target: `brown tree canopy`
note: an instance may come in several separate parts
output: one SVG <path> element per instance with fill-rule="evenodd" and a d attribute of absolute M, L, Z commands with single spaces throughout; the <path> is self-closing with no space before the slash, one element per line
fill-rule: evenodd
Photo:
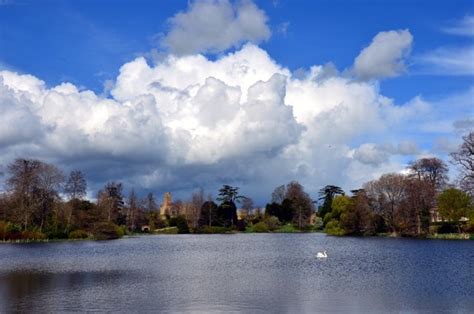
<path fill-rule="evenodd" d="M 15 220 L 22 224 L 24 230 L 26 230 L 33 219 L 37 220 L 37 223 L 41 229 L 47 216 L 52 208 L 52 203 L 59 198 L 59 192 L 64 179 L 62 171 L 53 165 L 32 159 L 23 159 L 19 158 L 12 162 L 8 167 L 9 176 L 6 181 L 8 189 L 10 190 L 12 199 L 14 204 L 13 208 L 17 216 Z"/>
<path fill-rule="evenodd" d="M 286 185 L 286 192 L 285 199 L 291 200 L 291 205 L 293 208 L 293 221 L 300 229 L 309 223 L 310 218 L 314 210 L 314 206 L 313 202 L 311 198 L 304 190 L 303 186 L 299 182 L 295 181 L 292 181 Z"/>

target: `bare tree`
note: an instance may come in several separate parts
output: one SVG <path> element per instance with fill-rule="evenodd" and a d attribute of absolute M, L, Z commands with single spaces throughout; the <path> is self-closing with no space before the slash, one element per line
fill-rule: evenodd
<path fill-rule="evenodd" d="M 245 197 L 242 201 L 241 203 L 242 211 L 243 211 L 242 214 L 244 217 L 248 217 L 247 216 L 252 213 L 251 212 L 254 206 L 254 204 L 253 200 L 249 197 Z"/>
<path fill-rule="evenodd" d="M 116 222 L 120 218 L 119 216 L 124 204 L 123 199 L 123 187 L 121 183 L 115 182 L 112 181 L 106 184 L 103 190 L 100 190 L 98 194 L 98 205 L 105 210 L 108 223 L 109 222 Z M 123 221 L 119 221 L 120 224 Z"/>
<path fill-rule="evenodd" d="M 473 197 L 474 197 L 474 132 L 471 132 L 463 137 L 463 142 L 460 146 L 457 151 L 450 154 L 452 163 L 458 166 L 460 173 L 459 181 L 461 189 L 462 189 Z"/>
<path fill-rule="evenodd" d="M 71 171 L 67 181 L 65 185 L 64 192 L 68 197 L 70 201 L 65 207 L 66 213 L 66 233 L 70 227 L 73 214 L 78 208 L 79 204 L 79 200 L 86 196 L 87 183 L 82 172 L 78 170 Z"/>
<path fill-rule="evenodd" d="M 425 180 L 429 182 L 438 190 L 443 189 L 446 185 L 448 181 L 448 168 L 445 162 L 437 158 L 422 158 L 412 162 L 411 162 L 408 168 L 411 173 L 410 177 L 414 177 L 420 180 Z"/>
<path fill-rule="evenodd" d="M 383 175 L 377 180 L 369 182 L 364 185 L 364 189 L 371 200 L 372 206 L 375 212 L 383 217 L 387 225 L 391 232 L 397 231 L 396 224 L 396 213 L 400 208 L 400 206 L 406 194 L 406 177 L 400 174 L 391 173 Z"/>
<path fill-rule="evenodd" d="M 280 204 L 284 201 L 286 193 L 286 189 L 285 185 L 281 185 L 281 186 L 276 187 L 272 193 L 272 198 L 271 202 L 274 203 Z"/>
<path fill-rule="evenodd" d="M 199 220 L 201 216 L 201 209 L 205 201 L 204 198 L 204 190 L 200 187 L 197 191 L 192 194 L 192 198 L 190 203 L 189 205 L 187 218 L 190 223 L 191 226 L 194 230 L 198 228 L 199 224 Z"/>
<path fill-rule="evenodd" d="M 55 201 L 59 200 L 59 191 L 64 180 L 63 172 L 55 166 L 37 160 L 29 159 L 17 159 L 8 166 L 9 177 L 7 179 L 7 185 L 12 195 L 13 200 L 16 205 L 19 220 L 22 225 L 24 230 L 27 230 L 32 219 L 37 219 L 40 230 L 42 229 L 46 218 L 51 211 Z"/>
<path fill-rule="evenodd" d="M 413 178 L 405 180 L 406 194 L 402 207 L 403 206 L 405 221 L 405 228 L 414 235 L 423 235 L 429 233 L 430 213 L 430 209 L 434 208 L 435 202 L 436 190 L 432 183 L 428 181 L 416 178 Z M 411 232 L 410 229 L 414 229 Z"/>
<path fill-rule="evenodd" d="M 158 206 L 156 202 L 156 200 L 152 192 L 149 192 L 147 196 L 145 202 L 145 209 L 149 212 L 153 212 L 158 211 Z"/>
<path fill-rule="evenodd" d="M 136 230 L 135 229 L 135 223 L 139 209 L 139 201 L 134 189 L 132 187 L 132 189 L 128 198 L 128 207 L 126 213 L 126 224 L 130 231 Z"/>
<path fill-rule="evenodd" d="M 25 231 L 28 228 L 34 208 L 33 192 L 38 183 L 38 174 L 41 163 L 39 160 L 17 159 L 9 165 L 8 168 L 9 177 L 7 179 L 7 186 L 12 193 L 17 207 L 20 220 Z"/>
<path fill-rule="evenodd" d="M 82 172 L 78 170 L 75 170 L 71 171 L 65 186 L 64 190 L 65 192 L 68 196 L 70 200 L 75 199 L 81 199 L 86 196 L 87 184 L 87 183 Z"/>
<path fill-rule="evenodd" d="M 59 195 L 59 191 L 61 190 L 64 179 L 64 174 L 60 169 L 53 165 L 41 162 L 38 173 L 38 184 L 36 188 L 34 193 L 37 205 L 37 214 L 39 221 L 39 228 L 41 232 L 44 225 L 46 219 L 56 202 L 60 199 Z"/>

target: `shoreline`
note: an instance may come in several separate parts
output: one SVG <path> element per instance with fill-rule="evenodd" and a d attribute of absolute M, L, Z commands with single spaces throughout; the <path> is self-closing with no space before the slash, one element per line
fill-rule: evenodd
<path fill-rule="evenodd" d="M 323 234 L 327 236 L 343 238 L 345 237 L 356 238 L 381 238 L 404 239 L 429 240 L 469 241 L 470 240 L 474 240 L 474 234 L 465 233 L 457 234 L 459 233 L 438 234 L 428 235 L 425 237 L 413 237 L 389 234 L 380 234 L 368 236 L 360 235 L 362 236 L 346 235 L 341 236 L 335 235 L 331 235 L 323 231 L 316 231 L 283 232 L 273 231 L 275 232 L 249 232 L 233 231 L 218 233 L 187 233 L 183 234 L 173 233 L 137 233 L 126 235 L 120 238 L 114 239 L 96 239 L 92 238 L 78 239 L 52 239 L 30 240 L 0 240 L 0 244 L 26 244 L 60 242 L 99 241 L 105 241 L 118 240 L 126 238 L 153 236 L 185 235 L 220 235 L 225 234 L 229 235 L 236 234 L 295 234 L 314 233 Z"/>

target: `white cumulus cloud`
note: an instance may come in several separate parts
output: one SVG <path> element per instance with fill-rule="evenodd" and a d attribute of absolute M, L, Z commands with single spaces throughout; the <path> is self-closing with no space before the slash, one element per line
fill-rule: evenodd
<path fill-rule="evenodd" d="M 379 79 L 387 77 L 392 77 L 402 74 L 406 69 L 404 62 L 405 57 L 410 53 L 413 40 L 413 37 L 408 30 L 391 30 L 393 31 L 380 32 L 375 36 L 369 46 L 365 47 L 355 59 L 353 67 L 354 74 L 361 79 Z"/>
<path fill-rule="evenodd" d="M 296 178 L 313 192 L 325 184 L 338 184 L 347 189 L 356 187 L 384 171 L 400 171 L 405 163 L 398 158 L 418 153 L 418 142 L 434 134 L 442 136 L 452 131 L 454 122 L 464 119 L 472 106 L 472 93 L 458 97 L 455 107 L 447 107 L 449 100 L 434 105 L 418 97 L 405 104 L 398 104 L 381 94 L 377 82 L 355 80 L 340 74 L 330 65 L 315 65 L 302 75 L 296 75 L 274 61 L 263 49 L 248 43 L 239 50 L 212 60 L 200 54 L 182 56 L 168 55 L 155 65 L 148 64 L 144 58 L 137 58 L 122 66 L 108 97 L 98 95 L 89 90 L 82 90 L 69 82 L 50 87 L 36 77 L 0 70 L 0 163 L 5 165 L 17 156 L 39 158 L 54 162 L 64 167 L 82 169 L 88 176 L 93 190 L 108 180 L 122 180 L 126 185 L 158 192 L 169 191 L 187 194 L 196 187 L 203 186 L 209 191 L 215 191 L 219 185 L 226 183 L 241 186 L 243 193 L 260 201 L 266 200 L 274 187 Z M 451 129 L 429 129 L 428 125 L 436 126 L 450 122 Z"/>
<path fill-rule="evenodd" d="M 241 1 L 236 3 L 232 3 L 227 0 L 198 0 L 190 3 L 187 11 L 178 13 L 169 19 L 170 28 L 168 33 L 161 39 L 161 45 L 168 49 L 172 53 L 181 55 L 202 52 L 220 52 L 239 45 L 245 42 L 249 42 L 258 43 L 268 39 L 271 35 L 271 31 L 267 24 L 268 19 L 264 11 L 260 9 L 251 1 Z"/>

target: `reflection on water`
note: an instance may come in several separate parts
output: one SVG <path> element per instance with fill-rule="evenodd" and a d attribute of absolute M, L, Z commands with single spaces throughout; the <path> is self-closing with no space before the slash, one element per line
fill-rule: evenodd
<path fill-rule="evenodd" d="M 57 302 L 61 291 L 57 290 L 79 290 L 83 287 L 91 288 L 101 286 L 105 287 L 120 284 L 121 273 L 113 271 L 107 272 L 75 272 L 61 273 L 47 272 L 15 271 L 0 277 L 1 279 L 1 304 L 5 303 L 15 305 L 8 310 L 28 310 L 39 309 L 46 312 L 61 308 Z M 67 307 L 62 307 L 63 309 L 78 310 L 85 308 L 81 303 L 85 301 L 73 294 L 67 302 Z M 56 290 L 58 295 L 54 295 Z"/>
<path fill-rule="evenodd" d="M 82 242 L 0 246 L 0 312 L 26 311 L 41 312 L 79 311 L 144 312 L 224 312 L 228 311 L 251 312 L 374 312 L 470 312 L 474 307 L 474 243 L 470 241 L 431 241 L 400 239 L 356 238 L 338 238 L 315 234 L 240 234 L 236 235 L 190 235 L 138 237 L 106 242 Z M 314 253 L 327 249 L 329 257 L 324 260 L 315 259 Z"/>

